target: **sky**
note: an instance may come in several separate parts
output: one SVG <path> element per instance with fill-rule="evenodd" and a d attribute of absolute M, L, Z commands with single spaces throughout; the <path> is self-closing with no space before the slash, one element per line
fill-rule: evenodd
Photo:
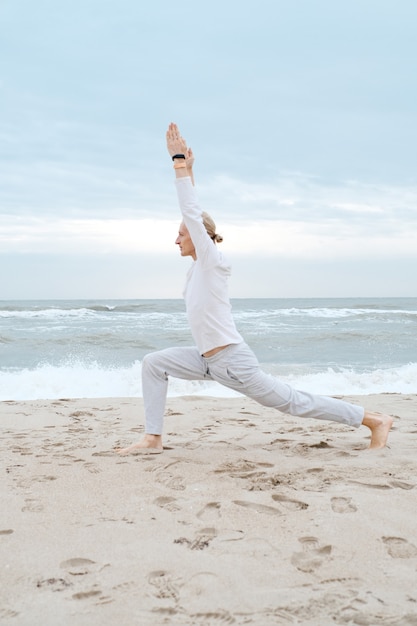
<path fill-rule="evenodd" d="M 196 186 L 201 206 L 213 216 L 225 241 L 220 245 L 234 267 L 229 289 L 232 297 L 417 297 L 417 1 L 408 0 L 213 0 L 209 2 L 155 0 L 151 3 L 123 0 L 0 0 L 0 300 L 27 299 L 180 298 L 190 259 L 181 258 L 174 243 L 180 220 L 171 161 L 165 147 L 166 126 L 173 120 L 194 150 Z"/>

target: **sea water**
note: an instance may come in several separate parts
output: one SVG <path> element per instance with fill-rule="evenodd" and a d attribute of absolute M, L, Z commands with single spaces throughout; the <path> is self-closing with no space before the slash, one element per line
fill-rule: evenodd
<path fill-rule="evenodd" d="M 182 300 L 0 301 L 0 400 L 20 400 L 86 397 L 138 397 L 142 396 L 141 379 L 141 361 L 146 353 L 167 347 L 193 345 Z M 256 354 L 263 369 L 298 388 L 321 394 L 417 393 L 417 298 L 350 298 L 346 299 L 236 299 L 232 301 L 234 316 L 239 331 Z M 233 396 L 238 394 L 210 381 L 184 381 L 172 379 L 169 386 L 168 395 L 191 395 Z"/>

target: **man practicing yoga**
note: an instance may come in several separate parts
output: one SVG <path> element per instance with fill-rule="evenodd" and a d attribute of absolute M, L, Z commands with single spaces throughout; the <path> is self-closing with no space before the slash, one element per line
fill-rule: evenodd
<path fill-rule="evenodd" d="M 193 170 L 194 156 L 175 124 L 170 124 L 166 135 L 168 152 L 173 161 L 179 205 L 183 217 L 176 242 L 183 257 L 191 256 L 193 262 L 187 274 L 184 295 L 186 311 L 196 347 L 173 347 L 146 355 L 142 364 L 142 385 L 145 416 L 145 434 L 139 442 L 117 451 L 122 454 L 131 453 L 158 453 L 163 451 L 162 437 L 163 423 L 169 376 L 189 380 L 214 380 L 255 400 L 263 405 L 294 416 L 334 421 L 353 427 L 367 426 L 371 434 L 370 448 L 377 449 L 385 446 L 393 420 L 392 416 L 370 412 L 359 406 L 333 398 L 316 395 L 297 390 L 261 370 L 256 357 L 240 335 L 233 320 L 228 292 L 229 264 L 216 245 L 223 240 L 216 232 L 214 221 L 201 210 L 194 187 Z"/>

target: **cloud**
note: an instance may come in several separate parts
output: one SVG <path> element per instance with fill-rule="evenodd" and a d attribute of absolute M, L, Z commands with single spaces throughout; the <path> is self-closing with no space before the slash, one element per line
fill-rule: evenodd
<path fill-rule="evenodd" d="M 388 232 L 384 234 L 375 234 L 369 224 L 368 232 L 364 232 L 363 226 L 360 230 L 345 224 L 343 229 L 338 227 L 336 223 L 330 224 L 323 223 L 315 224 L 313 229 L 310 222 L 296 222 L 276 220 L 272 221 L 266 220 L 260 222 L 247 223 L 243 226 L 239 224 L 227 224 L 224 230 L 228 233 L 225 243 L 228 250 L 252 256 L 259 255 L 291 259 L 320 259 L 335 260 L 340 259 L 395 258 L 412 257 L 417 259 L 417 254 L 415 232 L 403 232 L 396 236 Z"/>
<path fill-rule="evenodd" d="M 362 183 L 355 181 L 342 181 L 338 184 L 322 181 L 316 177 L 307 176 L 297 173 L 283 173 L 272 181 L 264 182 L 249 182 L 226 176 L 221 176 L 209 182 L 204 181 L 199 190 L 200 199 L 206 210 L 213 213 L 213 217 L 219 221 L 224 219 L 238 222 L 284 222 L 304 224 L 311 234 L 317 234 L 325 229 L 336 232 L 341 236 L 367 236 L 371 238 L 381 235 L 395 236 L 407 234 L 417 227 L 417 186 L 392 186 Z"/>
<path fill-rule="evenodd" d="M 163 252 L 173 248 L 178 229 L 178 221 L 143 219 L 62 219 L 24 217 L 18 218 L 0 216 L 0 243 L 3 254 L 8 253 L 34 254 L 38 253 L 71 254 L 123 254 L 143 252 L 148 252 L 152 253 Z"/>
<path fill-rule="evenodd" d="M 271 256 L 297 258 L 368 258 L 375 255 L 380 258 L 416 256 L 415 235 L 417 224 L 417 187 L 398 187 L 346 181 L 339 184 L 324 183 L 318 178 L 295 173 L 284 173 L 270 182 L 252 182 L 224 175 L 203 179 L 198 188 L 200 203 L 215 219 L 219 230 L 225 237 L 225 249 L 252 256 L 260 252 Z M 73 172 L 54 163 L 42 163 L 32 174 L 24 195 L 29 200 L 31 183 L 45 189 L 38 198 L 39 203 L 44 195 L 49 200 L 36 211 L 20 212 L 4 211 L 0 218 L 2 252 L 38 253 L 43 252 L 73 254 L 91 252 L 98 254 L 109 253 L 166 252 L 172 249 L 180 219 L 174 184 L 167 173 L 162 185 L 156 186 L 143 176 L 139 183 L 128 177 L 121 181 L 105 168 L 93 167 Z M 86 196 L 81 201 L 71 194 L 71 181 L 75 175 Z M 68 197 L 58 192 L 64 188 L 68 188 Z"/>
<path fill-rule="evenodd" d="M 322 219 L 315 222 L 287 219 L 241 220 L 225 221 L 217 229 L 225 238 L 222 248 L 228 254 L 239 254 L 253 257 L 258 255 L 292 259 L 319 259 L 392 258 L 417 257 L 415 242 L 415 230 L 409 228 L 395 233 L 388 230 L 374 228 L 371 220 L 366 229 L 363 223 Z M 42 254 L 47 253 L 74 255 L 81 254 L 165 254 L 174 249 L 174 243 L 178 229 L 179 219 L 73 219 L 0 216 L 0 243 L 2 253 Z"/>

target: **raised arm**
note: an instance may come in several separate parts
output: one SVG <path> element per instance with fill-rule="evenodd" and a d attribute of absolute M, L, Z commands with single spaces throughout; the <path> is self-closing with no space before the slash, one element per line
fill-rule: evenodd
<path fill-rule="evenodd" d="M 197 256 L 202 266 L 214 266 L 218 261 L 218 252 L 203 223 L 202 211 L 195 191 L 184 181 L 181 183 L 177 184 L 177 190 L 181 212 L 186 226 L 189 232 L 197 253 Z M 194 161 L 194 156 L 192 150 L 188 147 L 184 138 L 182 137 L 176 124 L 171 123 L 168 128 L 166 135 L 167 145 L 168 152 L 173 159 L 176 178 L 181 179 L 189 177 L 194 186 L 192 169 Z"/>
<path fill-rule="evenodd" d="M 170 155 L 173 160 L 175 172 L 177 178 L 182 178 L 187 176 L 191 177 L 192 184 L 194 185 L 193 168 L 194 161 L 195 159 L 192 150 L 187 145 L 186 141 L 181 135 L 177 126 L 174 122 L 169 125 L 166 135 L 167 148 Z M 174 157 L 180 155 L 176 158 Z"/>

